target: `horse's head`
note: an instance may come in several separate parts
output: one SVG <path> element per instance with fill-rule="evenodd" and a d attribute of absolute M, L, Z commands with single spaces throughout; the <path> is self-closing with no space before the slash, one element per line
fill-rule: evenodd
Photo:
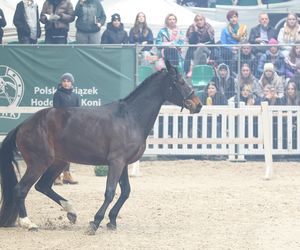
<path fill-rule="evenodd" d="M 165 62 L 168 73 L 167 72 L 168 76 L 169 79 L 167 88 L 165 90 L 165 96 L 166 100 L 171 102 L 179 106 L 182 106 L 182 108 L 187 108 L 190 112 L 191 113 L 199 113 L 202 107 L 202 103 L 199 97 L 194 94 L 194 91 L 192 87 L 188 84 L 186 82 L 179 73 L 177 69 L 178 68 L 173 67 L 167 59 Z"/>

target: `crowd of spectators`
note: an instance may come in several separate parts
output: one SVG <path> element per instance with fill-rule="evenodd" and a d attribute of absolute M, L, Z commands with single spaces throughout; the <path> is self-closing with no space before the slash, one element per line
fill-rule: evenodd
<path fill-rule="evenodd" d="M 300 87 L 300 31 L 297 14 L 289 13 L 283 26 L 278 33 L 274 27 L 270 26 L 268 14 L 263 12 L 259 16 L 258 25 L 250 29 L 244 24 L 239 22 L 239 16 L 236 10 L 229 10 L 226 16 L 228 22 L 221 32 L 220 41 L 215 41 L 215 30 L 206 20 L 205 16 L 199 14 L 195 16 L 194 21 L 185 32 L 178 27 L 176 14 L 168 14 L 165 19 L 164 25 L 155 36 L 147 23 L 146 15 L 142 12 L 137 13 L 133 27 L 127 33 L 118 13 L 113 14 L 101 37 L 101 30 L 106 21 L 106 14 L 99 0 L 79 0 L 74 9 L 72 3 L 67 0 L 46 0 L 40 13 L 35 0 L 23 0 L 17 4 L 13 20 L 17 30 L 19 44 L 36 44 L 41 36 L 41 23 L 45 25 L 45 44 L 66 44 L 68 40 L 69 24 L 75 20 L 76 32 L 76 43 L 83 44 L 137 44 L 144 45 L 140 51 L 141 63 L 152 64 L 154 68 L 159 69 L 163 66 L 164 59 L 168 59 L 172 64 L 177 66 L 187 78 L 192 78 L 193 66 L 202 64 L 209 65 L 214 69 L 215 75 L 205 89 L 205 96 L 211 85 L 215 86 L 217 93 L 224 96 L 226 100 L 245 100 L 246 105 L 256 104 L 263 100 L 268 100 L 270 104 L 288 104 L 299 105 L 298 91 Z M 0 8 L 0 40 L 2 43 L 3 29 L 6 24 L 4 14 Z M 148 62 L 149 55 L 155 55 L 158 60 Z M 293 96 L 288 90 L 289 86 L 295 90 Z M 296 101 L 291 101 L 292 97 Z"/>

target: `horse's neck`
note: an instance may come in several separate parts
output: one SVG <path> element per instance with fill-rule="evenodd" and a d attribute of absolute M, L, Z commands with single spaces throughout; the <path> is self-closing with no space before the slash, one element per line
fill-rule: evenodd
<path fill-rule="evenodd" d="M 128 102 L 131 111 L 136 120 L 136 125 L 138 125 L 144 133 L 145 138 L 147 137 L 154 124 L 164 100 L 159 84 L 153 83 L 154 86 L 149 85 L 144 87 L 146 88 L 134 98 Z"/>

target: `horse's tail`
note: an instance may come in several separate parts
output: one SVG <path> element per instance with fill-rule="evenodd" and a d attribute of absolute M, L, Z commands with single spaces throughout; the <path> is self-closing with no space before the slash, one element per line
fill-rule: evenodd
<path fill-rule="evenodd" d="M 2 196 L 1 196 L 0 219 L 0 227 L 6 227 L 14 225 L 18 216 L 18 208 L 16 200 L 15 187 L 18 182 L 17 177 L 14 166 L 19 170 L 18 165 L 13 154 L 17 152 L 16 141 L 16 136 L 18 129 L 18 127 L 13 130 L 9 132 L 5 139 L 3 140 L 2 145 L 0 149 L 0 172 L 1 192 Z"/>

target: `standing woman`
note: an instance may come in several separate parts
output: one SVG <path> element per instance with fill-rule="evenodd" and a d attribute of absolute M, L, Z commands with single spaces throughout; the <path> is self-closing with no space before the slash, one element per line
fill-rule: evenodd
<path fill-rule="evenodd" d="M 287 19 L 285 23 L 284 22 L 284 27 L 280 29 L 278 36 L 278 42 L 284 44 L 293 44 L 297 41 L 300 40 L 300 29 L 298 19 L 296 13 L 289 13 L 287 17 Z M 289 46 L 285 46 L 282 48 L 283 50 L 284 55 L 287 55 L 291 47 Z"/>
<path fill-rule="evenodd" d="M 153 36 L 152 30 L 148 27 L 145 14 L 143 12 L 139 12 L 136 16 L 134 26 L 130 29 L 129 36 L 129 43 L 132 44 L 140 44 L 144 45 L 149 44 L 153 44 L 154 39 Z M 150 51 L 151 49 L 151 47 L 146 47 L 141 51 Z"/>
<path fill-rule="evenodd" d="M 165 19 L 165 27 L 161 28 L 158 33 L 157 35 L 156 42 L 157 45 L 161 45 L 166 46 L 161 51 L 162 57 L 169 60 L 171 64 L 177 66 L 183 63 L 183 59 L 181 55 L 181 48 L 177 48 L 174 46 L 180 45 L 184 45 L 185 38 L 184 35 L 183 31 L 178 28 L 177 23 L 177 17 L 173 14 L 168 14 Z"/>
<path fill-rule="evenodd" d="M 1 8 L 0 9 L 0 44 L 2 44 L 3 33 L 4 33 L 2 28 L 6 26 L 6 21 L 4 15 L 4 14 Z"/>

